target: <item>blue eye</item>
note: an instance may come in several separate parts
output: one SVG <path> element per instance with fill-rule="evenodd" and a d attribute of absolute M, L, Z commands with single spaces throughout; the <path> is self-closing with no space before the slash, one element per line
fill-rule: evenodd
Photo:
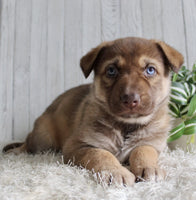
<path fill-rule="evenodd" d="M 118 74 L 118 70 L 115 65 L 109 65 L 106 70 L 106 74 L 108 78 L 109 77 L 112 78 L 117 76 Z"/>
<path fill-rule="evenodd" d="M 151 76 L 155 74 L 156 72 L 155 68 L 152 66 L 148 66 L 145 71 L 146 71 L 147 75 L 150 75 Z"/>

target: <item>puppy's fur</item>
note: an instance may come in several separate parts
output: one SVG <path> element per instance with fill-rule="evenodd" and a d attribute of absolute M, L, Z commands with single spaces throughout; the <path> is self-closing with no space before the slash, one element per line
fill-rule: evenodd
<path fill-rule="evenodd" d="M 164 174 L 157 164 L 158 154 L 165 148 L 167 135 L 170 128 L 170 118 L 168 114 L 168 104 L 170 85 L 170 78 L 169 73 L 170 69 L 177 72 L 184 61 L 181 54 L 164 42 L 130 37 L 100 44 L 100 45 L 93 49 L 82 58 L 80 64 L 86 78 L 94 70 L 95 75 L 93 84 L 83 85 L 69 90 L 57 98 L 35 122 L 33 131 L 28 136 L 25 142 L 20 144 L 12 144 L 5 147 L 3 151 L 17 153 L 24 152 L 35 153 L 44 151 L 49 149 L 60 150 L 63 152 L 65 163 L 71 160 L 77 165 L 81 165 L 89 169 L 100 173 L 108 183 L 115 182 L 121 184 L 132 185 L 135 181 L 135 177 L 141 177 L 147 180 L 158 178 L 163 178 Z M 129 170 L 121 165 L 128 162 L 130 166 Z M 149 74 L 154 70 L 154 74 Z"/>

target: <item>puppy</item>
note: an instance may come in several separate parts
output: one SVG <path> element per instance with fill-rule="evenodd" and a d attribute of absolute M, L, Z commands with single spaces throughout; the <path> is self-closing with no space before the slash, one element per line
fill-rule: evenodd
<path fill-rule="evenodd" d="M 168 114 L 168 104 L 170 88 L 170 70 L 177 72 L 183 63 L 183 56 L 177 51 L 162 41 L 150 40 L 130 37 L 109 42 L 105 42 L 93 49 L 81 59 L 80 65 L 86 79 L 93 70 L 95 73 L 93 84 L 84 85 L 71 89 L 58 97 L 35 122 L 33 131 L 27 137 L 25 143 L 17 143 L 8 145 L 2 150 L 5 152 L 13 152 L 18 153 L 22 152 L 35 153 L 41 152 L 51 149 L 63 152 L 65 162 L 72 160 L 76 165 L 80 165 L 99 174 L 108 183 L 116 183 L 131 186 L 135 181 L 135 177 L 140 177 L 146 180 L 152 180 L 164 178 L 164 173 L 159 167 L 157 163 L 159 153 L 165 148 L 167 135 L 170 128 L 170 118 Z M 129 163 L 129 170 L 123 166 L 124 163 Z"/>

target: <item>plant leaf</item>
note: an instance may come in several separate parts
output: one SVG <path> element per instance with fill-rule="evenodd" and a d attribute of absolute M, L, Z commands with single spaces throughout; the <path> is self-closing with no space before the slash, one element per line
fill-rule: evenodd
<path fill-rule="evenodd" d="M 184 85 L 185 91 L 188 97 L 190 97 L 191 93 L 189 86 L 190 85 L 186 82 L 182 85 Z"/>
<path fill-rule="evenodd" d="M 192 74 L 191 74 L 187 75 L 187 76 L 185 80 L 186 82 L 191 83 L 193 82 L 192 78 Z"/>
<path fill-rule="evenodd" d="M 194 144 L 195 142 L 195 135 L 193 134 L 190 139 L 190 144 Z"/>
<path fill-rule="evenodd" d="M 186 89 L 184 85 L 184 84 L 177 82 L 172 82 L 171 90 L 172 94 L 176 94 L 180 96 L 182 96 L 186 98 L 188 97 L 187 92 L 186 94 Z"/>
<path fill-rule="evenodd" d="M 193 73 L 192 78 L 192 79 L 195 84 L 196 80 L 196 73 Z"/>
<path fill-rule="evenodd" d="M 189 84 L 190 90 L 190 96 L 193 96 L 195 94 L 196 90 L 196 86 L 193 84 Z"/>
<path fill-rule="evenodd" d="M 189 104 L 188 114 L 186 115 L 190 116 L 193 116 L 196 112 L 196 93 L 192 98 Z"/>
<path fill-rule="evenodd" d="M 186 105 L 187 103 L 188 96 L 185 90 L 185 86 L 181 83 L 177 82 L 172 82 L 171 91 L 170 97 L 171 101 L 177 104 L 182 105 Z"/>
<path fill-rule="evenodd" d="M 189 105 L 184 105 L 186 106 L 181 106 L 180 111 L 180 115 L 182 116 L 187 114 L 189 107 Z"/>
<path fill-rule="evenodd" d="M 185 135 L 189 135 L 194 134 L 196 133 L 196 119 L 189 119 L 191 120 L 187 120 L 183 123 L 185 123 L 185 129 L 183 134 Z"/>
<path fill-rule="evenodd" d="M 185 125 L 184 122 L 180 124 L 176 127 L 171 130 L 167 140 L 167 142 L 171 142 L 179 138 L 183 135 L 185 129 Z"/>
<path fill-rule="evenodd" d="M 175 104 L 186 105 L 187 103 L 187 99 L 181 96 L 174 94 L 170 94 L 170 98 L 172 102 L 177 103 Z"/>
<path fill-rule="evenodd" d="M 169 105 L 171 115 L 177 118 L 178 117 L 180 117 L 180 111 L 178 107 L 178 105 L 174 104 L 176 103 L 170 102 Z"/>
<path fill-rule="evenodd" d="M 184 66 L 182 66 L 180 71 L 182 71 L 186 70 L 186 66 L 182 65 Z"/>
<path fill-rule="evenodd" d="M 177 80 L 178 76 L 177 72 L 176 74 L 175 72 L 173 75 L 172 81 L 175 82 Z"/>

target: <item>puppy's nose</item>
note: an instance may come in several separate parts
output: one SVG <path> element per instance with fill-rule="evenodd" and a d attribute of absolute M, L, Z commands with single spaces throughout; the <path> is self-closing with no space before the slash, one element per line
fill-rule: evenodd
<path fill-rule="evenodd" d="M 140 95 L 136 93 L 132 93 L 130 94 L 122 94 L 120 97 L 120 101 L 127 107 L 132 108 L 138 106 L 138 105 L 140 101 Z"/>

